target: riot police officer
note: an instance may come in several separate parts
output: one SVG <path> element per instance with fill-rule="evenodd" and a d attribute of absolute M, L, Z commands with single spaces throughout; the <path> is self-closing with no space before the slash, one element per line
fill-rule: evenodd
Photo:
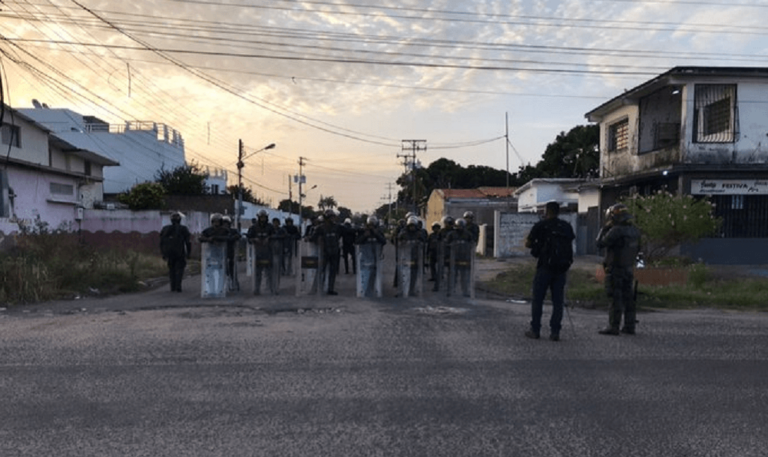
<path fill-rule="evenodd" d="M 634 268 L 640 245 L 640 231 L 632 222 L 632 217 L 625 204 L 617 204 L 610 207 L 607 212 L 606 223 L 599 233 L 597 240 L 597 247 L 605 250 L 604 267 L 606 274 L 606 290 L 612 301 L 609 312 L 609 326 L 598 332 L 605 335 L 635 334 L 636 310 L 633 294 L 634 276 Z M 621 328 L 622 316 L 624 324 Z"/>

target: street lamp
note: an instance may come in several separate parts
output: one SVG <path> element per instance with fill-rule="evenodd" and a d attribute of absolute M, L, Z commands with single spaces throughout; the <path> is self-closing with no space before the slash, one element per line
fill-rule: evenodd
<path fill-rule="evenodd" d="M 276 145 L 274 142 L 245 156 L 244 155 L 244 148 L 243 141 L 239 139 L 238 158 L 237 166 L 238 170 L 238 202 L 236 214 L 236 226 L 239 233 L 241 230 L 241 214 L 243 211 L 243 196 L 242 173 L 242 169 L 244 166 L 244 159 L 245 159 L 265 150 L 275 149 Z"/>

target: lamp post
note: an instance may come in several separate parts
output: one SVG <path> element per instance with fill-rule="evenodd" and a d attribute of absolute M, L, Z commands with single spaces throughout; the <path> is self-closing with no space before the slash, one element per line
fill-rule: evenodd
<path fill-rule="evenodd" d="M 262 151 L 272 149 L 276 147 L 276 143 L 272 143 L 262 148 L 247 155 L 244 155 L 244 145 L 242 140 L 239 140 L 238 151 L 238 160 L 237 164 L 238 172 L 238 201 L 236 213 L 236 226 L 239 233 L 241 230 L 241 214 L 243 211 L 243 196 L 242 173 L 242 169 L 244 166 L 244 160 Z"/>

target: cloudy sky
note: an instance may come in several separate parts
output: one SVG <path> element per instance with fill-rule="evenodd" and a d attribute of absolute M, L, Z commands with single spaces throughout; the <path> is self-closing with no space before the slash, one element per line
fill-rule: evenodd
<path fill-rule="evenodd" d="M 53 108 L 68 108 L 118 124 L 126 120 L 150 120 L 168 124 L 183 133 L 188 161 L 229 171 L 231 184 L 236 182 L 237 140 L 242 139 L 250 156 L 244 169 L 245 185 L 274 205 L 288 197 L 290 177 L 299 173 L 299 157 L 303 157 L 308 190 L 307 203 L 315 206 L 320 196 L 333 196 L 339 204 L 364 213 L 389 201 L 390 187 L 403 171 L 403 140 L 426 140 L 426 151 L 418 151 L 415 158 L 425 166 L 443 156 L 464 165 L 484 165 L 515 172 L 523 164 L 535 164 L 558 133 L 587 122 L 583 114 L 614 96 L 676 66 L 768 66 L 768 2 L 753 0 L 574 0 L 431 0 L 169 0 L 113 1 L 79 0 L 3 0 L 0 4 L 0 53 L 6 102 L 17 108 L 31 107 L 33 97 Z M 272 142 L 277 148 L 252 154 Z M 505 137 L 505 119 L 508 115 L 509 149 Z"/>

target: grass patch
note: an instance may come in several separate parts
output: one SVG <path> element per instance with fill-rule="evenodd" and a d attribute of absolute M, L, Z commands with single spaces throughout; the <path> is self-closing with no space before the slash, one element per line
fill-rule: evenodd
<path fill-rule="evenodd" d="M 110 294 L 137 291 L 143 288 L 142 281 L 167 275 L 167 266 L 160 256 L 124 250 L 96 250 L 80 244 L 76 236 L 70 233 L 52 233 L 45 232 L 21 235 L 17 240 L 17 246 L 11 250 L 0 253 L 0 304 L 13 305 L 73 297 L 79 295 Z"/>
<path fill-rule="evenodd" d="M 768 311 L 768 279 L 755 277 L 719 278 L 706 266 L 701 264 L 694 264 L 686 267 L 690 269 L 688 284 L 684 285 L 655 286 L 639 285 L 637 299 L 639 308 L 660 308 L 677 309 L 712 308 Z M 567 303 L 590 308 L 607 307 L 609 303 L 603 284 L 596 279 L 593 266 L 579 268 L 576 264 L 569 272 L 566 296 Z M 513 265 L 494 279 L 483 283 L 483 287 L 490 292 L 518 299 L 530 300 L 532 283 L 535 272 L 535 260 L 531 262 Z"/>

